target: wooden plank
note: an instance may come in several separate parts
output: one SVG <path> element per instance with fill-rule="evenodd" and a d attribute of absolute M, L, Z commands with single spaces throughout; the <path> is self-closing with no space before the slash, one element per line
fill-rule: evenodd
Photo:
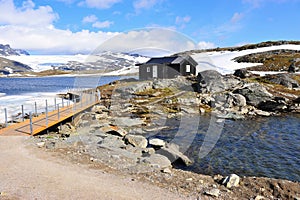
<path fill-rule="evenodd" d="M 60 108 L 60 117 L 58 120 L 58 110 L 54 110 L 48 113 L 48 126 L 46 126 L 46 114 L 42 114 L 37 117 L 32 118 L 33 126 L 33 131 L 32 135 L 36 135 L 44 131 L 53 126 L 58 124 L 63 121 L 93 106 L 98 103 L 99 103 L 98 100 L 97 100 L 93 102 L 88 101 L 90 97 L 88 94 L 85 98 L 88 100 L 80 102 L 79 102 L 69 106 L 65 106 L 64 108 Z M 18 123 L 14 124 L 2 129 L 0 129 L 0 135 L 26 135 L 30 136 L 30 120 L 28 119 L 23 122 Z"/>

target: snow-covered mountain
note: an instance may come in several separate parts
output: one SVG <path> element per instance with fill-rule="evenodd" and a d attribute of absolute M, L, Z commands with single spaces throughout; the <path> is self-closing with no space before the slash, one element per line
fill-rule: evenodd
<path fill-rule="evenodd" d="M 0 44 L 0 56 L 10 56 L 14 55 L 17 56 L 24 55 L 28 55 L 30 54 L 26 51 L 21 49 L 14 49 L 9 46 L 11 45 L 5 44 L 7 45 Z"/>
<path fill-rule="evenodd" d="M 105 52 L 95 55 L 80 55 L 82 54 L 74 55 L 41 55 L 19 56 L 8 56 L 9 59 L 24 63 L 32 68 L 34 72 L 38 72 L 46 70 L 56 69 L 64 71 L 73 72 L 83 72 L 81 73 L 99 72 L 106 73 L 118 70 L 126 69 L 131 68 L 136 68 L 134 64 L 146 62 L 149 58 L 134 54 L 121 53 L 109 52 Z"/>

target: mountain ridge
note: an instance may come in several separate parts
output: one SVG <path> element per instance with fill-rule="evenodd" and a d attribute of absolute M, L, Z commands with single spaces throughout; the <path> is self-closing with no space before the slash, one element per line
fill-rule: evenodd
<path fill-rule="evenodd" d="M 30 55 L 26 50 L 20 49 L 16 49 L 10 48 L 12 47 L 8 44 L 5 45 L 1 44 L 0 45 L 0 56 L 12 56 L 16 55 L 14 56 L 26 55 Z"/>

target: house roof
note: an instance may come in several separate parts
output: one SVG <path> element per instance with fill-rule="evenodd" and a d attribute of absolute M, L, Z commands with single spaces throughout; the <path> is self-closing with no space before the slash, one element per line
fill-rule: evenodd
<path fill-rule="evenodd" d="M 160 57 L 152 58 L 147 62 L 145 63 L 148 64 L 180 64 L 186 60 L 187 61 L 192 65 L 195 66 L 199 65 L 198 64 L 193 58 L 187 55 L 188 56 L 178 56 L 164 57 Z"/>

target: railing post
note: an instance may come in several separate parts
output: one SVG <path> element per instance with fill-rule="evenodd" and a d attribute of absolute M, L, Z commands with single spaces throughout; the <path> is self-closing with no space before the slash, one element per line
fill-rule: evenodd
<path fill-rule="evenodd" d="M 62 108 L 64 108 L 64 99 L 62 97 Z"/>
<path fill-rule="evenodd" d="M 80 105 L 81 103 L 81 109 L 83 106 L 83 98 L 82 100 L 83 96 L 81 92 L 80 97 L 80 103 L 81 101 Z"/>
<path fill-rule="evenodd" d="M 56 105 L 57 105 L 56 101 L 56 97 L 55 96 L 54 101 L 55 111 L 56 109 Z"/>
<path fill-rule="evenodd" d="M 32 116 L 32 112 L 29 112 L 30 124 L 30 135 L 33 135 L 33 129 Z"/>
<path fill-rule="evenodd" d="M 100 90 L 97 90 L 98 96 L 98 101 L 102 100 L 101 99 L 101 97 L 100 94 L 101 96 Z"/>
<path fill-rule="evenodd" d="M 25 106 L 21 105 L 22 117 L 22 121 L 24 121 L 24 107 Z"/>
<path fill-rule="evenodd" d="M 35 109 L 34 108 L 35 111 L 35 116 L 37 116 L 37 105 L 36 101 L 34 105 Z"/>
<path fill-rule="evenodd" d="M 58 120 L 60 120 L 60 113 L 59 104 L 57 104 L 57 110 Z"/>
<path fill-rule="evenodd" d="M 48 103 L 46 99 L 46 106 L 45 110 L 46 116 L 46 127 L 48 127 Z"/>
<path fill-rule="evenodd" d="M 9 126 L 8 125 L 7 113 L 7 109 L 5 108 L 4 107 L 5 119 L 5 127 Z"/>

